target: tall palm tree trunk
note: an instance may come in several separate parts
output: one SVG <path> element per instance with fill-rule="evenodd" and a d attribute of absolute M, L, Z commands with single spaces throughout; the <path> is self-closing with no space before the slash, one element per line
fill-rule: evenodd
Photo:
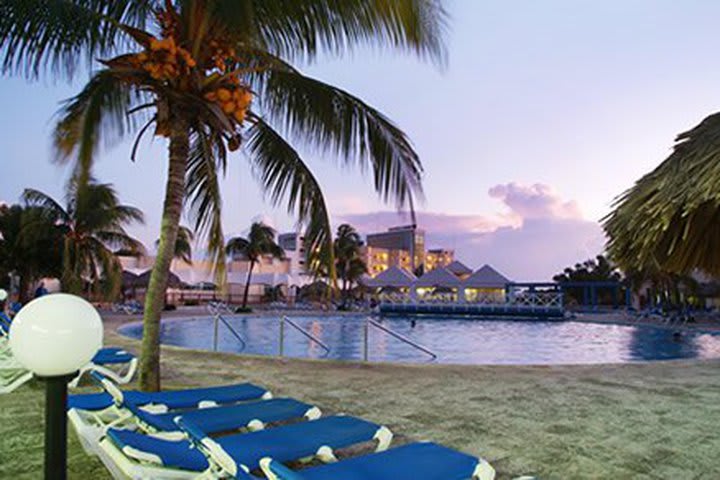
<path fill-rule="evenodd" d="M 30 296 L 29 292 L 30 288 L 30 282 L 28 278 L 24 273 L 19 276 L 19 301 L 23 306 L 30 300 Z"/>
<path fill-rule="evenodd" d="M 254 260 L 251 260 L 249 267 L 248 274 L 245 287 L 244 292 L 242 307 L 244 310 L 247 306 L 247 303 L 249 294 L 249 290 L 252 274 L 255 262 Z"/>
<path fill-rule="evenodd" d="M 161 228 L 161 234 L 156 258 L 150 279 L 145 301 L 140 373 L 140 388 L 144 391 L 158 391 L 160 387 L 160 319 L 163 307 L 171 262 L 173 258 L 183 204 L 185 181 L 185 173 L 189 149 L 189 135 L 187 122 L 181 118 L 172 118 L 171 123 L 168 175 Z"/>

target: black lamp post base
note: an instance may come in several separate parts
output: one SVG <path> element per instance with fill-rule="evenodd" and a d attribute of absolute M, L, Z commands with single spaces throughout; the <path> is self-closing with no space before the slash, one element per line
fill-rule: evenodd
<path fill-rule="evenodd" d="M 46 377 L 40 377 L 46 384 L 45 427 L 45 453 L 44 476 L 45 480 L 66 480 L 67 474 L 67 383 L 76 376 L 78 372 L 69 375 Z"/>

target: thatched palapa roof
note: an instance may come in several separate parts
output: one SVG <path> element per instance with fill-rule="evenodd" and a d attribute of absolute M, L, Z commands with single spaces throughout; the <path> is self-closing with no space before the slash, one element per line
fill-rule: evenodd
<path fill-rule="evenodd" d="M 703 120 L 699 125 L 687 132 L 679 134 L 673 153 L 655 169 L 641 178 L 634 186 L 619 197 L 614 206 L 615 210 L 603 220 L 605 230 L 609 239 L 607 247 L 610 258 L 626 271 L 655 270 L 686 274 L 697 268 L 714 275 L 720 274 L 720 169 L 720 113 L 716 113 Z"/>

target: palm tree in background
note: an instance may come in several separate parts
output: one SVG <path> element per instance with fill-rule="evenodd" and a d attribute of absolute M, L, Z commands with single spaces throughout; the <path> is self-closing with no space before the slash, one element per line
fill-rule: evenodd
<path fill-rule="evenodd" d="M 185 226 L 179 226 L 173 257 L 173 258 L 181 261 L 188 265 L 192 265 L 192 245 L 195 237 L 193 231 L 189 228 Z M 155 243 L 156 248 L 159 248 L 160 242 L 159 238 Z"/>
<path fill-rule="evenodd" d="M 97 183 L 92 180 L 84 184 L 74 181 L 69 184 L 67 195 L 67 203 L 65 207 L 45 193 L 27 188 L 22 195 L 27 207 L 42 208 L 62 237 L 62 272 L 60 276 L 64 291 L 76 294 L 83 293 L 85 284 L 89 283 L 95 289 L 102 285 L 104 296 L 109 299 L 117 294 L 120 285 L 122 268 L 115 253 L 117 249 L 138 254 L 144 251 L 142 244 L 127 233 L 125 229 L 130 223 L 143 223 L 143 213 L 136 208 L 121 204 L 115 190 L 108 184 Z"/>
<path fill-rule="evenodd" d="M 62 272 L 62 238 L 58 229 L 44 208 L 19 205 L 2 206 L 0 208 L 0 284 L 9 287 L 6 283 L 10 276 L 17 277 L 19 281 L 18 289 L 20 302 L 25 303 L 29 298 L 31 286 L 43 277 L 60 277 Z"/>
<path fill-rule="evenodd" d="M 362 240 L 358 232 L 350 224 L 341 224 L 337 230 L 334 242 L 334 250 L 337 274 L 338 278 L 342 280 L 342 289 L 341 289 L 343 301 L 347 300 L 348 293 L 350 286 L 362 277 L 367 271 L 366 265 L 362 258 L 361 252 Z"/>
<path fill-rule="evenodd" d="M 159 247 L 146 298 L 139 386 L 146 391 L 160 389 L 159 319 L 184 204 L 189 208 L 196 233 L 207 238 L 208 250 L 216 263 L 218 279 L 224 279 L 224 256 L 219 177 L 226 169 L 228 153 L 243 146 L 251 168 L 274 204 L 284 202 L 306 228 L 305 238 L 310 250 L 317 250 L 335 278 L 331 232 L 327 206 L 315 175 L 289 140 L 293 140 L 372 172 L 374 188 L 385 201 L 394 201 L 400 209 L 421 193 L 421 163 L 406 135 L 383 114 L 347 92 L 305 75 L 290 62 L 310 63 L 322 53 L 334 57 L 358 47 L 388 47 L 442 62 L 445 12 L 438 0 L 69 0 L 4 0 L 0 5 L 0 46 L 4 52 L 3 71 L 35 79 L 45 72 L 71 78 L 83 64 L 96 68 L 83 90 L 64 105 L 54 134 L 58 160 L 74 160 L 80 180 L 87 178 L 99 147 L 131 133 L 137 135 L 130 157 L 135 159 L 140 138 L 147 132 L 167 139 L 169 160 Z"/>
<path fill-rule="evenodd" d="M 275 230 L 271 227 L 260 222 L 254 222 L 251 226 L 250 231 L 247 238 L 239 237 L 230 238 L 226 246 L 226 254 L 231 256 L 240 255 L 244 256 L 249 262 L 248 272 L 244 290 L 242 308 L 246 309 L 253 270 L 257 262 L 264 256 L 268 255 L 273 258 L 284 259 L 284 251 L 275 241 Z"/>

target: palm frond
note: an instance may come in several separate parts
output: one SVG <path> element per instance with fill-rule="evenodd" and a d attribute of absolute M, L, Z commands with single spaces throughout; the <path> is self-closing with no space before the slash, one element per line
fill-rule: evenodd
<path fill-rule="evenodd" d="M 105 56 L 123 47 L 130 38 L 120 34 L 122 25 L 126 24 L 138 28 L 145 28 L 147 22 L 152 16 L 153 9 L 158 6 L 159 1 L 141 0 L 115 0 L 111 2 L 100 0 L 3 0 L 0 4 L 0 48 L 3 52 L 2 73 L 18 73 L 30 78 L 37 78 L 45 71 L 72 79 L 80 63 L 87 62 L 88 66 L 98 56 Z"/>
<path fill-rule="evenodd" d="M 145 247 L 140 241 L 123 232 L 108 231 L 94 232 L 94 236 L 105 245 L 105 246 L 114 250 L 121 250 L 134 256 L 145 254 Z"/>
<path fill-rule="evenodd" d="M 241 237 L 233 237 L 227 243 L 225 250 L 227 255 L 235 255 L 239 254 L 245 256 L 249 260 L 256 262 L 264 255 L 269 255 L 275 258 L 283 259 L 285 252 L 275 241 L 276 230 L 271 227 L 261 222 L 254 222 L 251 227 L 247 238 Z"/>
<path fill-rule="evenodd" d="M 447 24 L 447 13 L 439 0 L 294 0 L 289 2 L 282 0 L 252 0 L 252 16 L 258 35 L 258 43 L 274 53 L 289 59 L 313 60 L 320 53 L 339 54 L 358 47 L 386 47 L 413 52 L 422 58 L 429 58 L 442 65 L 445 59 L 444 37 Z M 246 20 L 240 16 L 240 10 L 247 13 L 247 8 L 242 3 L 225 0 L 228 9 L 238 11 L 236 15 L 227 19 L 239 19 L 241 28 L 245 25 Z M 236 25 L 228 21 L 229 30 Z"/>
<path fill-rule="evenodd" d="M 135 88 L 127 80 L 110 70 L 104 70 L 95 74 L 78 95 L 66 101 L 58 114 L 59 118 L 55 128 L 53 142 L 56 161 L 66 162 L 72 159 L 76 161 L 76 170 L 88 178 L 96 153 L 101 145 L 109 146 L 137 128 L 138 117 L 128 115 L 128 111 L 147 98 Z"/>
<path fill-rule="evenodd" d="M 99 183 L 92 181 L 88 183 L 78 183 L 78 181 L 72 181 L 71 186 L 68 190 L 68 211 L 72 214 L 76 230 L 89 232 L 104 231 L 111 231 L 123 234 L 125 226 L 132 223 L 144 223 L 144 213 L 135 207 L 120 204 L 119 196 L 111 184 Z"/>
<path fill-rule="evenodd" d="M 176 242 L 175 257 L 181 260 L 188 265 L 192 265 L 192 244 L 194 240 L 194 233 L 190 228 L 181 225 L 179 228 Z"/>
<path fill-rule="evenodd" d="M 70 215 L 66 209 L 50 196 L 40 191 L 33 189 L 25 189 L 23 193 L 22 198 L 27 206 L 31 206 L 40 207 L 55 219 L 61 221 L 66 222 L 70 220 Z"/>
<path fill-rule="evenodd" d="M 328 210 L 320 186 L 315 177 L 294 148 L 263 120 L 253 117 L 253 126 L 249 129 L 246 147 L 257 177 L 273 204 L 278 205 L 285 199 L 289 213 L 295 213 L 300 223 L 306 225 L 305 241 L 307 251 L 317 255 L 330 271 L 330 276 L 334 284 L 336 278 L 335 271 L 332 234 Z"/>
<path fill-rule="evenodd" d="M 208 253 L 214 266 L 216 282 L 222 286 L 225 282 L 225 264 L 224 237 L 222 223 L 222 202 L 218 172 L 225 172 L 227 156 L 224 141 L 220 135 L 216 133 L 212 134 L 205 132 L 202 127 L 197 126 L 192 136 L 187 168 L 185 189 L 189 204 L 189 211 L 191 218 L 194 222 L 194 231 L 202 238 L 206 238 Z"/>
<path fill-rule="evenodd" d="M 322 153 L 334 155 L 347 164 L 356 164 L 363 170 L 372 170 L 375 189 L 384 201 L 395 200 L 398 207 L 411 206 L 413 197 L 422 194 L 421 181 L 422 165 L 407 136 L 384 115 L 361 100 L 340 89 L 293 71 L 274 69 L 266 73 L 260 84 L 263 111 L 282 132 L 287 132 L 293 140 L 307 144 Z"/>
<path fill-rule="evenodd" d="M 246 255 L 250 242 L 246 239 L 242 237 L 232 237 L 227 243 L 225 250 L 227 255 Z"/>
<path fill-rule="evenodd" d="M 655 169 L 640 179 L 635 185 L 616 200 L 613 211 L 602 221 L 609 240 L 607 246 L 610 256 L 625 270 L 657 269 L 682 274 L 701 269 L 712 274 L 720 274 L 720 253 L 715 247 L 720 241 L 720 196 L 717 186 L 720 182 L 720 113 L 707 117 L 696 127 L 678 136 L 673 153 Z"/>

